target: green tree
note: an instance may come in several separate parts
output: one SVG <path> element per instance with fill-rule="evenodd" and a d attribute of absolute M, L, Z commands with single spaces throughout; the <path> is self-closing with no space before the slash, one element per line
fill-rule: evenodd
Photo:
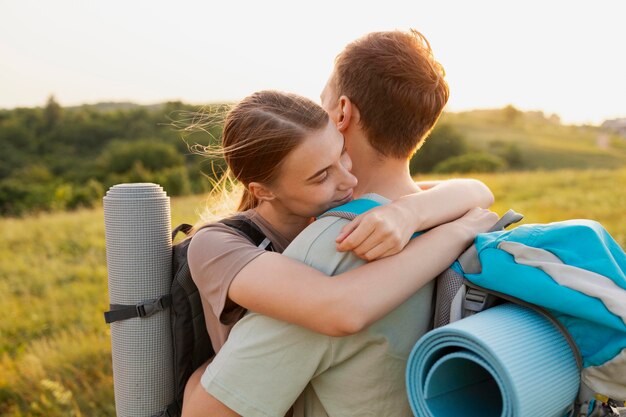
<path fill-rule="evenodd" d="M 101 168 L 107 173 L 111 173 L 122 174 L 131 171 L 136 164 L 140 163 L 143 168 L 150 171 L 159 171 L 164 169 L 184 165 L 184 157 L 177 151 L 176 146 L 153 139 L 143 139 L 132 142 L 125 142 L 118 140 L 110 142 L 101 154 L 100 159 Z"/>
<path fill-rule="evenodd" d="M 511 125 L 515 123 L 522 115 L 523 113 L 516 108 L 512 105 L 509 104 L 501 110 L 503 120 L 506 125 Z"/>
<path fill-rule="evenodd" d="M 439 173 L 461 173 L 494 172 L 502 170 L 506 165 L 505 161 L 497 156 L 485 153 L 469 153 L 461 156 L 454 157 L 440 163 L 435 167 L 434 172 Z"/>
<path fill-rule="evenodd" d="M 413 157 L 410 162 L 410 170 L 412 174 L 430 172 L 438 163 L 455 156 L 461 155 L 467 152 L 468 148 L 466 140 L 459 131 L 449 124 L 438 124 L 422 146 Z"/>
<path fill-rule="evenodd" d="M 49 129 L 54 127 L 58 125 L 61 120 L 62 116 L 63 109 L 56 101 L 53 95 L 50 95 L 44 108 L 44 115 L 45 127 Z"/>
<path fill-rule="evenodd" d="M 191 185 L 186 167 L 182 166 L 178 167 L 172 168 L 159 172 L 156 178 L 156 182 L 161 185 L 170 196 L 175 196 L 189 194 L 191 191 Z"/>
<path fill-rule="evenodd" d="M 514 169 L 520 169 L 524 167 L 524 160 L 522 152 L 520 146 L 516 143 L 507 142 L 500 140 L 496 140 L 489 143 L 489 152 L 505 160 L 508 167 Z"/>

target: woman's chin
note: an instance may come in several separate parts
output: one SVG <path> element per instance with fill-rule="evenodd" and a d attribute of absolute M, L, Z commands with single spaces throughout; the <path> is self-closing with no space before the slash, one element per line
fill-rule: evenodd
<path fill-rule="evenodd" d="M 342 205 L 347 203 L 353 200 L 353 192 L 351 189 L 350 192 L 344 197 L 337 201 L 335 206 L 334 207 Z"/>
<path fill-rule="evenodd" d="M 334 208 L 348 203 L 353 200 L 353 193 L 351 192 L 346 196 L 338 200 L 334 200 L 330 203 L 328 208 L 329 210 Z"/>

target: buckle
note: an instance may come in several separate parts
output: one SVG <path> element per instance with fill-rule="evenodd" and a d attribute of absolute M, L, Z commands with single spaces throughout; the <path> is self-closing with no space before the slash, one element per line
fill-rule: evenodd
<path fill-rule="evenodd" d="M 488 294 L 482 291 L 478 290 L 474 288 L 468 287 L 464 297 L 463 306 L 464 309 L 469 310 L 475 312 L 483 311 L 486 307 Z"/>
<path fill-rule="evenodd" d="M 136 305 L 136 309 L 138 317 L 149 317 L 157 312 L 162 311 L 166 308 L 165 307 L 162 302 L 163 298 L 161 297 L 158 298 L 144 301 Z"/>

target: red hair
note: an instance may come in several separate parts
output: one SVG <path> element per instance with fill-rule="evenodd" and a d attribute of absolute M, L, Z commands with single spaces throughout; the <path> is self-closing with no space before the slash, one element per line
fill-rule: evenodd
<path fill-rule="evenodd" d="M 373 148 L 383 155 L 398 158 L 409 158 L 421 144 L 433 128 L 449 98 L 449 89 L 444 77 L 445 73 L 440 63 L 435 60 L 429 43 L 422 34 L 414 30 L 407 32 L 396 31 L 371 33 L 349 44 L 336 58 L 334 79 L 336 90 L 340 96 L 345 95 L 356 105 L 361 115 L 361 124 Z"/>

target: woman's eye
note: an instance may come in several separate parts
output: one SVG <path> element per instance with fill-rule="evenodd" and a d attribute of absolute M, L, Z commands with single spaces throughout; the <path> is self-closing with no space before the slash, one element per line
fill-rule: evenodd
<path fill-rule="evenodd" d="M 314 182 L 317 183 L 322 183 L 326 181 L 328 177 L 328 173 L 326 172 L 325 172 Z"/>

